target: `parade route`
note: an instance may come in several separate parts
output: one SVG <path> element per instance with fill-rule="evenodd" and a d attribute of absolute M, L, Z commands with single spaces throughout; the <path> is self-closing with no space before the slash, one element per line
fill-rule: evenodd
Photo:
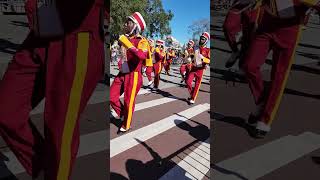
<path fill-rule="evenodd" d="M 173 178 L 178 179 L 209 179 L 210 146 L 209 142 L 210 128 L 210 116 L 209 112 L 210 108 L 210 102 L 209 69 L 206 70 L 197 100 L 194 105 L 188 105 L 186 99 L 189 93 L 183 83 L 180 83 L 179 66 L 174 65 L 171 70 L 171 77 L 162 73 L 158 92 L 151 92 L 149 87 L 147 87 L 148 79 L 144 77 L 144 88 L 141 88 L 136 100 L 136 106 L 132 123 L 132 130 L 125 134 L 121 135 L 116 134 L 120 122 L 113 119 L 110 125 L 110 165 L 111 179 L 160 179 L 164 180 Z M 115 76 L 118 71 L 116 66 L 111 66 L 111 76 Z"/>

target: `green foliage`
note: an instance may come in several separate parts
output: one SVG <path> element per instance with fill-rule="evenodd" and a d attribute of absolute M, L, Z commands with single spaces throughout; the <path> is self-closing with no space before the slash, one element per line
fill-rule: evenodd
<path fill-rule="evenodd" d="M 123 33 L 123 26 L 125 22 L 127 16 L 129 16 L 134 12 L 140 12 L 144 18 L 146 15 L 145 10 L 147 7 L 147 1 L 149 0 L 111 0 L 111 8 L 110 17 L 111 15 L 110 32 L 113 34 L 119 34 Z"/>
<path fill-rule="evenodd" d="M 166 34 L 167 35 L 171 34 L 171 29 L 169 25 L 170 20 L 173 18 L 173 14 L 171 11 L 167 12 L 163 9 L 162 0 L 111 0 L 111 11 L 110 15 L 111 17 L 110 30 L 111 34 L 119 34 L 123 33 L 123 24 L 125 23 L 126 17 L 130 15 L 136 11 L 140 12 L 144 18 L 147 26 L 144 35 L 148 37 L 153 37 L 151 38 L 159 37 L 163 38 Z"/>

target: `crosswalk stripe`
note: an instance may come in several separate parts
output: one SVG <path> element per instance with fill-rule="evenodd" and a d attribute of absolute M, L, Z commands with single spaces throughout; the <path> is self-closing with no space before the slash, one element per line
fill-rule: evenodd
<path fill-rule="evenodd" d="M 139 139 L 141 141 L 145 141 L 171 128 L 176 126 L 176 120 L 180 120 L 180 123 L 189 119 L 209 109 L 210 105 L 206 103 L 207 104 L 201 104 L 188 109 L 178 113 L 177 115 L 173 115 L 169 117 L 163 119 L 159 121 L 134 131 L 130 132 L 129 133 L 113 139 L 110 142 L 110 156 L 111 158 L 135 146 L 139 144 L 139 142 L 135 139 Z"/>
<path fill-rule="evenodd" d="M 136 103 L 135 110 L 136 111 L 137 111 L 149 108 L 160 105 L 178 100 L 178 98 L 174 96 L 168 96 L 170 97 L 166 97 L 162 98 L 149 101 L 137 104 Z"/>
<path fill-rule="evenodd" d="M 209 145 L 209 139 L 205 140 L 207 141 L 201 143 L 198 148 L 197 148 L 189 154 L 184 158 L 174 167 L 163 176 L 159 179 L 161 180 L 182 179 L 182 178 L 189 179 L 194 179 L 198 180 L 201 179 L 206 176 L 210 169 L 210 155 L 205 158 L 200 156 L 197 152 L 199 152 L 200 148 L 201 147 Z"/>
<path fill-rule="evenodd" d="M 203 145 L 201 146 L 199 146 L 198 149 L 207 154 L 210 154 L 210 148 L 207 147 Z"/>
<path fill-rule="evenodd" d="M 232 173 L 225 174 L 219 171 L 215 171 L 213 177 L 214 179 L 225 180 L 256 179 L 258 179 L 263 176 L 270 173 L 279 168 L 286 165 L 291 162 L 311 152 L 320 148 L 320 135 L 309 132 L 306 132 L 298 136 L 289 135 L 255 148 L 249 151 L 223 161 L 216 164 L 220 168 L 224 169 Z"/>
<path fill-rule="evenodd" d="M 178 100 L 178 98 L 174 96 L 168 96 L 170 97 L 166 97 L 158 99 L 153 100 L 140 103 L 136 104 L 135 106 L 135 110 L 134 110 L 135 112 L 149 108 L 150 108 L 161 105 L 167 103 L 172 102 Z M 111 113 L 111 115 L 114 117 L 118 117 L 118 116 L 114 110 L 112 108 Z"/>
<path fill-rule="evenodd" d="M 80 144 L 78 153 L 77 157 L 81 157 L 87 155 L 103 151 L 107 149 L 109 149 L 109 144 L 107 140 L 106 139 L 108 131 L 104 130 L 80 136 Z M 5 161 L 5 163 L 9 171 L 14 174 L 17 174 L 25 172 L 25 170 L 18 160 L 16 158 L 14 154 L 10 151 L 8 152 L 2 152 L 4 156 L 6 156 L 9 160 L 10 161 Z M 0 178 L 3 178 L 9 176 L 9 174 L 4 174 L 0 173 Z"/>

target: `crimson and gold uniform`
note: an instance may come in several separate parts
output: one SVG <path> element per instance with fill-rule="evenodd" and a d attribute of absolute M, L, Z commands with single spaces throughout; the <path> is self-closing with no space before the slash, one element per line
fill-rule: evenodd
<path fill-rule="evenodd" d="M 103 14 L 104 0 L 78 1 L 72 0 L 68 1 L 56 0 L 56 6 L 60 15 L 65 34 L 61 37 L 50 39 L 36 37 L 34 33 L 36 8 L 37 8 L 37 0 L 27 0 L 25 6 L 29 22 L 30 32 L 9 64 L 5 74 L 0 83 L 0 134 L 26 170 L 27 173 L 35 177 L 44 168 L 45 179 L 52 180 L 65 180 L 70 179 L 70 174 L 79 148 L 79 118 L 96 86 L 103 76 L 104 72 L 104 42 L 101 25 Z M 44 140 L 29 119 L 29 112 L 45 97 L 44 124 Z"/>
<path fill-rule="evenodd" d="M 190 40 L 189 40 L 188 44 L 188 48 L 185 50 L 184 55 L 185 56 L 183 62 L 180 67 L 180 72 L 182 79 L 183 82 L 186 78 L 187 80 L 187 76 L 192 67 L 191 58 L 190 56 L 194 55 L 194 51 L 193 47 L 194 45 L 194 41 Z"/>
<path fill-rule="evenodd" d="M 210 64 L 210 48 L 206 47 L 205 48 L 205 43 L 204 45 L 199 47 L 195 52 L 199 50 L 202 62 L 200 66 L 194 64 L 197 62 L 195 62 L 193 63 L 190 71 L 187 78 L 186 82 L 188 90 L 190 94 L 190 103 L 194 103 L 196 99 L 200 88 L 203 75 L 205 69 L 207 64 Z M 206 41 L 207 43 L 210 38 L 210 37 L 209 33 L 205 32 L 200 36 L 207 38 L 206 39 Z M 192 87 L 192 83 L 195 78 L 195 85 L 196 86 Z"/>
<path fill-rule="evenodd" d="M 294 58 L 294 53 L 300 38 L 301 30 L 306 12 L 310 7 L 319 8 L 317 5 L 318 1 L 310 0 L 302 0 L 298 1 L 294 0 L 285 2 L 280 0 L 265 0 L 262 5 L 260 15 L 261 20 L 255 36 L 249 48 L 243 64 L 243 68 L 246 73 L 247 79 L 256 104 L 261 108 L 261 110 L 255 121 L 248 122 L 254 124 L 257 122 L 256 129 L 256 136 L 265 135 L 271 128 L 271 124 L 275 116 L 280 103 Z M 270 50 L 273 50 L 273 62 L 271 76 L 271 83 L 269 88 L 265 88 L 260 68 L 265 62 L 268 54 Z"/>
<path fill-rule="evenodd" d="M 151 85 L 153 83 L 152 76 L 152 72 L 154 71 L 153 62 L 155 48 L 153 46 L 153 41 L 149 41 L 148 57 L 145 61 L 146 71 L 146 73 L 149 83 L 148 85 Z"/>
<path fill-rule="evenodd" d="M 119 41 L 123 44 L 126 49 L 123 55 L 125 57 L 122 59 L 125 63 L 120 66 L 120 71 L 115 78 L 110 88 L 110 105 L 119 116 L 124 118 L 122 125 L 119 130 L 119 132 L 124 132 L 130 129 L 134 110 L 135 106 L 135 99 L 143 83 L 143 79 L 141 70 L 142 62 L 147 58 L 149 45 L 147 39 L 140 35 L 132 33 L 128 38 L 125 34 L 120 36 Z M 136 12 L 131 16 L 129 18 L 136 22 L 137 28 L 142 32 L 145 27 L 145 23 L 140 13 Z M 124 104 L 121 104 L 120 97 L 124 92 Z M 123 68 L 126 64 L 128 69 Z"/>
<path fill-rule="evenodd" d="M 175 53 L 173 49 L 170 49 L 166 54 L 166 62 L 164 66 L 165 70 L 167 74 L 168 75 L 169 75 L 170 67 L 173 61 L 173 58 L 175 58 Z"/>
<path fill-rule="evenodd" d="M 155 49 L 155 63 L 153 64 L 155 77 L 154 78 L 154 87 L 156 90 L 159 86 L 160 79 L 160 75 L 162 70 L 163 64 L 164 59 L 166 54 L 165 55 L 164 45 L 164 41 L 160 40 L 156 40 L 158 41 L 156 42 L 158 47 L 157 46 Z M 161 47 L 158 46 L 163 46 Z"/>

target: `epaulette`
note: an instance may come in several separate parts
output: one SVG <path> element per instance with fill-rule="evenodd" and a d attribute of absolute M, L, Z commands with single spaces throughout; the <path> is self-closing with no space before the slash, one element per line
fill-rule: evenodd
<path fill-rule="evenodd" d="M 136 38 L 147 40 L 145 37 L 139 34 L 135 36 L 138 37 Z"/>

